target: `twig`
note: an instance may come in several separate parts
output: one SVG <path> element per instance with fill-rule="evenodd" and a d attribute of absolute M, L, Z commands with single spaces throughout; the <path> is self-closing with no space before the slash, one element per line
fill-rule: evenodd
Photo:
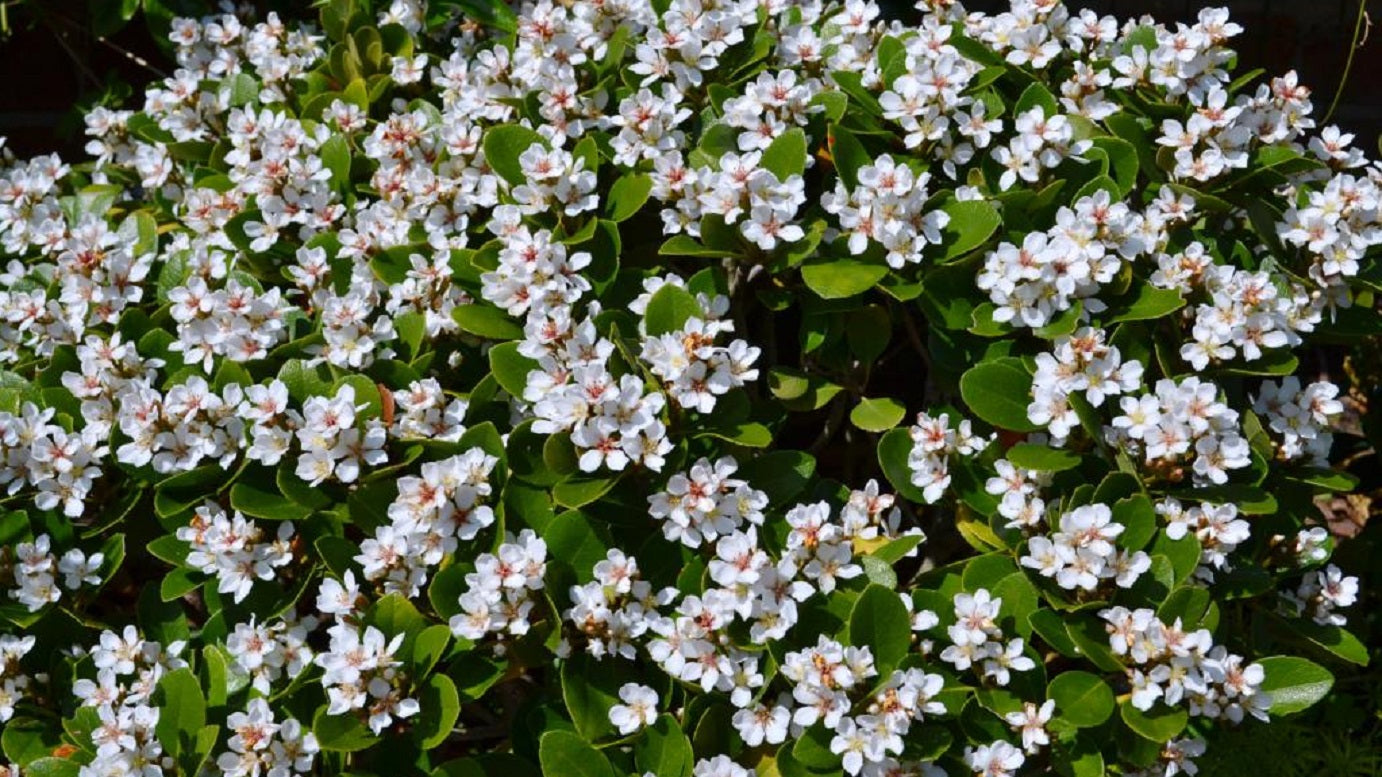
<path fill-rule="evenodd" d="M 1338 105 L 1349 77 L 1356 53 L 1366 42 L 1372 24 L 1367 11 L 1367 0 L 1359 0 L 1359 9 L 1349 51 L 1344 70 L 1329 108 L 1320 124 L 1325 126 L 1330 121 Z"/>

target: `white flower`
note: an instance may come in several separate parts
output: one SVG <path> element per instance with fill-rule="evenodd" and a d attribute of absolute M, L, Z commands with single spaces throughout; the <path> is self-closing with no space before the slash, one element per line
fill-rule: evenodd
<path fill-rule="evenodd" d="M 619 688 L 619 696 L 623 703 L 612 706 L 608 714 L 609 720 L 618 730 L 621 735 L 629 735 L 654 722 L 657 716 L 658 695 L 652 688 L 634 683 L 626 683 Z"/>

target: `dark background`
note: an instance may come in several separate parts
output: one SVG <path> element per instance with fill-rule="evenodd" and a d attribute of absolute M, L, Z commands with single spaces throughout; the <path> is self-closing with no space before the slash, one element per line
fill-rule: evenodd
<path fill-rule="evenodd" d="M 71 160 L 81 157 L 82 127 L 73 106 L 96 99 L 109 84 L 125 83 L 134 88 L 121 104 L 138 108 L 143 85 L 172 71 L 171 63 L 140 16 L 102 40 L 91 34 L 93 12 L 121 0 L 29 0 L 9 7 L 9 36 L 0 40 L 0 136 L 9 136 L 8 146 L 22 157 L 58 150 Z M 1183 0 L 1067 0 L 1072 9 L 1087 8 L 1122 19 L 1149 13 L 1161 22 L 1192 21 L 1200 7 L 1223 4 L 1246 31 L 1233 42 L 1240 55 L 1240 73 L 1258 66 L 1275 75 L 1295 68 L 1303 83 L 1313 88 L 1317 117 L 1324 115 L 1338 87 L 1353 36 L 1360 1 L 1382 10 L 1382 0 L 1221 0 L 1215 4 Z M 1333 121 L 1358 136 L 1355 142 L 1370 156 L 1376 155 L 1382 126 L 1382 28 L 1359 49 Z M 1009 7 L 1003 0 L 969 0 L 967 9 L 993 12 Z M 896 8 L 904 19 L 914 14 L 906 0 L 883 0 L 885 7 Z M 256 5 L 280 5 L 311 13 L 307 0 L 281 4 L 262 0 Z M 150 64 L 143 66 L 131 58 L 137 56 Z M 118 92 L 105 98 L 121 101 Z"/>

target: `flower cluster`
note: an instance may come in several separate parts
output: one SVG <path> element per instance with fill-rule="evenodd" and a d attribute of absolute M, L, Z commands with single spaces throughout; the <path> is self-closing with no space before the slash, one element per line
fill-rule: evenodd
<path fill-rule="evenodd" d="M 1054 441 L 1064 441 L 1080 422 L 1076 411 L 1069 401 L 1070 394 L 1079 393 L 1094 407 L 1100 407 L 1108 397 L 1134 391 L 1142 385 L 1143 365 L 1135 360 L 1123 361 L 1119 348 L 1106 342 L 1105 330 L 1086 327 L 1076 331 L 1072 336 L 1057 338 L 1052 353 L 1041 353 L 1036 358 L 1036 369 L 1032 386 L 1033 399 L 1027 410 L 1028 420 L 1047 428 Z M 1124 412 L 1131 412 L 1129 404 L 1133 399 L 1123 399 Z"/>
<path fill-rule="evenodd" d="M 310 774 L 319 749 L 314 733 L 305 730 L 299 721 L 289 718 L 280 723 L 275 721 L 275 715 L 264 698 L 257 698 L 250 701 L 245 712 L 235 712 L 228 716 L 227 725 L 232 734 L 226 743 L 230 750 L 217 757 L 216 764 L 223 774 L 233 777 L 249 777 L 260 773 L 278 775 Z"/>
<path fill-rule="evenodd" d="M 82 770 L 84 774 L 123 773 L 147 773 L 148 769 L 158 769 L 166 764 L 163 746 L 154 731 L 160 720 L 160 708 L 153 704 L 153 693 L 165 673 L 186 669 L 187 663 L 179 657 L 186 644 L 181 641 L 165 646 L 143 638 L 132 624 L 121 632 L 103 631 L 89 655 L 96 670 L 96 680 L 84 677 L 75 681 L 70 689 L 84 707 L 94 708 L 100 722 L 90 733 L 89 745 L 95 747 L 96 758 Z"/>
<path fill-rule="evenodd" d="M 1238 508 L 1233 503 L 1221 504 L 1203 503 L 1186 507 L 1176 498 L 1168 498 L 1155 505 L 1156 512 L 1166 520 L 1165 536 L 1172 540 L 1179 540 L 1187 536 L 1195 536 L 1201 549 L 1201 564 L 1196 573 L 1207 580 L 1212 581 L 1214 570 L 1230 570 L 1229 555 L 1250 537 L 1250 523 L 1239 516 Z"/>
<path fill-rule="evenodd" d="M 949 222 L 950 216 L 942 210 L 927 210 L 929 177 L 927 173 L 916 174 L 906 165 L 897 164 L 890 155 L 881 155 L 873 164 L 861 167 L 857 173 L 857 182 L 851 190 L 842 182 L 837 182 L 835 191 L 822 196 L 822 208 L 837 217 L 843 233 L 848 235 L 848 248 L 853 255 L 863 254 L 871 243 L 881 244 L 887 251 L 887 263 L 895 269 L 922 262 L 925 247 L 941 243 L 941 231 Z"/>
<path fill-rule="evenodd" d="M 1192 376 L 1178 382 L 1168 379 L 1158 380 L 1153 394 L 1125 397 L 1121 402 L 1123 412 L 1104 431 L 1109 442 L 1131 451 L 1140 451 L 1147 465 L 1166 471 L 1175 480 L 1189 474 L 1198 482 L 1223 484 L 1228 480 L 1228 471 L 1250 466 L 1250 446 L 1240 433 L 1238 412 L 1219 400 L 1217 386 Z M 1180 471 L 1178 466 L 1190 463 L 1191 473 Z"/>
<path fill-rule="evenodd" d="M 1116 655 L 1126 657 L 1134 664 L 1127 672 L 1132 689 L 1131 704 L 1141 711 L 1151 710 L 1158 702 L 1170 706 L 1185 705 L 1191 715 L 1241 721 L 1246 714 L 1265 721 L 1271 702 L 1269 695 L 1260 689 L 1265 675 L 1262 665 L 1246 664 L 1243 657 L 1229 653 L 1223 645 L 1215 645 L 1209 629 L 1185 629 L 1178 617 L 1172 624 L 1163 623 L 1152 610 L 1114 607 L 1099 612 L 1108 625 L 1110 647 Z"/>
<path fill-rule="evenodd" d="M 1130 552 L 1116 547 L 1114 541 L 1127 528 L 1113 519 L 1112 512 L 1107 505 L 1093 504 L 1078 507 L 1060 516 L 1057 530 L 1049 536 L 1035 535 L 1027 539 L 1027 554 L 1020 559 L 1021 565 L 1034 569 L 1044 577 L 1053 578 L 1061 588 L 1069 590 L 1093 591 L 1104 581 L 1112 579 L 1118 588 L 1129 588 L 1151 567 L 1151 558 L 1141 550 Z"/>
<path fill-rule="evenodd" d="M 668 479 L 665 489 L 648 497 L 650 516 L 661 521 L 662 532 L 666 539 L 695 548 L 741 529 L 745 522 L 760 526 L 763 521 L 763 510 L 768 504 L 767 495 L 750 487 L 746 481 L 732 477 L 739 465 L 732 457 L 724 457 L 713 463 L 705 459 L 698 460 L 686 473 L 676 473 Z"/>
<path fill-rule="evenodd" d="M 972 457 L 983 451 L 991 441 L 975 434 L 969 419 L 961 419 L 955 429 L 950 428 L 950 416 L 945 412 L 934 418 L 923 411 L 916 416 L 917 423 L 909 429 L 912 445 L 907 460 L 911 484 L 921 489 L 927 502 L 938 501 L 951 485 L 951 456 Z"/>
<path fill-rule="evenodd" d="M 1359 578 L 1345 575 L 1337 566 L 1331 564 L 1322 570 L 1308 571 L 1296 590 L 1283 592 L 1284 603 L 1296 614 L 1309 616 L 1315 623 L 1322 625 L 1345 626 L 1348 618 L 1334 610 L 1351 606 L 1358 601 Z"/>
<path fill-rule="evenodd" d="M 507 633 L 515 637 L 524 635 L 530 627 L 530 613 L 534 605 L 531 592 L 542 590 L 547 545 L 530 530 L 525 530 L 501 545 L 496 554 L 481 554 L 475 561 L 476 572 L 466 574 L 467 591 L 460 596 L 459 603 L 463 613 L 451 617 L 450 626 L 454 635 L 478 641 L 489 633 Z"/>
<path fill-rule="evenodd" d="M 494 510 L 484 500 L 492 494 L 490 475 L 498 460 L 477 447 L 462 454 L 424 464 L 419 475 L 399 478 L 397 498 L 387 506 L 388 523 L 377 527 L 373 537 L 360 543 L 360 554 L 354 558 L 361 565 L 366 579 L 381 584 L 386 590 L 399 591 L 410 597 L 417 595 L 427 578 L 429 568 L 437 566 L 458 548 L 460 542 L 473 541 L 481 531 L 495 522 Z"/>
<path fill-rule="evenodd" d="M 41 534 L 31 542 L 21 542 L 14 546 L 14 558 L 8 558 L 8 552 L 0 556 L 0 569 L 15 581 L 16 587 L 7 593 L 30 612 L 37 612 L 47 605 L 60 601 L 63 589 L 74 592 L 85 586 L 99 585 L 102 581 L 100 571 L 105 561 L 104 554 L 99 551 L 88 555 L 78 548 L 68 549 L 59 559 L 52 551 L 52 541 L 49 535 Z"/>
<path fill-rule="evenodd" d="M 1024 640 L 1019 637 L 1006 639 L 998 623 L 1003 598 L 994 598 L 987 589 L 980 588 L 972 593 L 957 593 L 953 600 L 955 622 L 945 628 L 951 643 L 941 653 L 939 657 L 959 671 L 974 669 L 983 679 L 1006 687 L 1011 681 L 1013 672 L 1028 672 L 1036 667 L 1035 661 L 1026 653 Z"/>
<path fill-rule="evenodd" d="M 314 657 L 313 662 L 322 669 L 321 684 L 325 688 L 328 700 L 327 715 L 359 714 L 376 735 L 391 724 L 395 717 L 406 718 L 416 714 L 420 708 L 417 699 L 405 695 L 401 687 L 406 679 L 396 670 L 400 663 L 395 656 L 402 644 L 404 635 L 399 633 L 390 640 L 374 625 L 361 628 L 339 620 L 327 630 L 330 637 L 329 647 Z"/>
<path fill-rule="evenodd" d="M 248 596 L 256 580 L 272 580 L 278 575 L 277 569 L 291 563 L 293 557 L 290 542 L 295 533 L 294 525 L 287 521 L 279 523 L 273 540 L 265 541 L 263 530 L 253 521 L 245 519 L 238 511 L 228 515 L 218 504 L 208 502 L 197 508 L 188 526 L 180 527 L 175 534 L 178 539 L 189 544 L 190 549 L 185 562 L 215 580 L 217 593 L 230 594 L 237 603 Z"/>
<path fill-rule="evenodd" d="M 1306 459 L 1314 466 L 1326 467 L 1333 440 L 1330 430 L 1334 417 L 1343 412 L 1343 405 L 1337 398 L 1340 388 L 1331 382 L 1317 381 L 1302 388 L 1299 378 L 1291 376 L 1279 382 L 1264 381 L 1254 399 L 1253 411 L 1267 420 L 1267 426 L 1282 437 L 1277 446 L 1277 455 L 1285 460 Z"/>
<path fill-rule="evenodd" d="M 720 334 L 733 331 L 733 322 L 722 320 L 715 314 L 728 310 L 730 300 L 722 295 L 711 297 L 701 294 L 698 303 L 708 312 L 706 320 L 691 317 L 678 329 L 645 338 L 640 358 L 662 382 L 664 389 L 681 407 L 708 414 L 714 410 L 718 397 L 757 379 L 758 371 L 753 367 L 761 351 L 740 338 L 732 341 L 727 346 L 716 346 L 715 341 Z M 684 285 L 680 278 L 670 276 L 645 282 L 646 293 L 635 299 L 629 309 L 646 315 L 647 306 L 657 289 L 669 284 L 679 287 Z M 646 317 L 643 324 L 646 333 Z"/>

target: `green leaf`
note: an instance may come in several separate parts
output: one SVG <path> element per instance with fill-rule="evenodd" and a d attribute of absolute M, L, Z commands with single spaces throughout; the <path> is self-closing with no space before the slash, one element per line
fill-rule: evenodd
<path fill-rule="evenodd" d="M 539 760 L 544 774 L 574 777 L 614 777 L 614 770 L 606 757 L 575 734 L 565 730 L 553 730 L 543 734 L 539 742 Z"/>
<path fill-rule="evenodd" d="M 593 742 L 616 732 L 608 717 L 609 709 L 620 702 L 617 690 L 626 682 L 634 682 L 638 679 L 626 661 L 610 658 L 599 661 L 582 654 L 574 656 L 563 664 L 560 674 L 561 690 L 564 702 L 578 733 L 587 741 Z"/>
<path fill-rule="evenodd" d="M 44 757 L 31 762 L 23 771 L 24 777 L 78 777 L 82 766 L 77 761 L 56 757 Z"/>
<path fill-rule="evenodd" d="M 718 258 L 734 256 L 735 252 L 729 250 L 707 247 L 689 235 L 679 234 L 673 236 L 663 243 L 659 249 L 659 255 L 670 256 L 684 256 L 704 258 Z"/>
<path fill-rule="evenodd" d="M 351 157 L 350 149 L 343 135 L 334 134 L 318 149 L 322 160 L 323 166 L 330 174 L 330 182 L 337 191 L 343 193 L 349 190 L 351 181 L 350 177 Z"/>
<path fill-rule="evenodd" d="M 1271 656 L 1255 662 L 1263 668 L 1265 675 L 1259 690 L 1270 695 L 1271 702 L 1270 711 L 1273 715 L 1291 714 L 1309 708 L 1327 695 L 1334 684 L 1334 677 L 1328 670 L 1306 659 L 1292 656 Z"/>
<path fill-rule="evenodd" d="M 1136 148 L 1127 141 L 1116 137 L 1102 136 L 1091 139 L 1092 147 L 1104 151 L 1108 156 L 1111 176 L 1119 186 L 1119 196 L 1114 199 L 1123 199 L 1135 186 L 1139 169 L 1139 160 Z"/>
<path fill-rule="evenodd" d="M 419 746 L 425 750 L 437 747 L 450 736 L 460 713 L 460 702 L 455 685 L 447 675 L 440 673 L 430 676 L 417 696 L 420 708 L 412 734 L 419 739 Z"/>
<path fill-rule="evenodd" d="M 483 135 L 482 146 L 486 162 L 495 172 L 512 186 L 522 185 L 526 179 L 519 162 L 519 157 L 536 143 L 546 148 L 547 144 L 538 133 L 531 129 L 517 125 L 501 125 L 487 130 Z"/>
<path fill-rule="evenodd" d="M 574 474 L 558 482 L 552 489 L 553 502 L 561 506 L 573 509 L 582 507 L 596 501 L 610 490 L 619 479 L 615 477 L 594 477 L 583 474 Z"/>
<path fill-rule="evenodd" d="M 282 520 L 299 521 L 312 514 L 313 509 L 296 503 L 284 497 L 275 490 L 271 491 L 261 485 L 239 480 L 230 488 L 230 499 L 231 507 L 247 516 L 272 520 Z"/>
<path fill-rule="evenodd" d="M 695 296 L 686 290 L 669 283 L 660 287 L 649 300 L 644 316 L 646 331 L 650 337 L 681 330 L 690 318 L 703 319 L 705 314 Z"/>
<path fill-rule="evenodd" d="M 775 138 L 764 152 L 760 163 L 761 167 L 773 173 L 781 183 L 793 175 L 802 175 L 805 169 L 807 154 L 806 135 L 800 127 L 794 127 Z"/>
<path fill-rule="evenodd" d="M 1124 530 L 1117 539 L 1117 545 L 1130 550 L 1142 550 L 1155 534 L 1157 526 L 1155 509 L 1150 499 L 1145 494 L 1136 494 L 1120 500 L 1111 507 L 1112 520 L 1123 525 Z"/>
<path fill-rule="evenodd" d="M 1113 690 L 1099 677 L 1086 671 L 1068 670 L 1060 673 L 1048 684 L 1047 697 L 1055 700 L 1059 718 L 1078 728 L 1086 728 L 1101 725 L 1111 716 L 1115 705 Z"/>
<path fill-rule="evenodd" d="M 635 746 L 635 762 L 640 773 L 651 773 L 660 777 L 688 777 L 691 773 L 694 760 L 691 742 L 671 715 L 661 714 L 653 724 L 644 731 L 640 740 Z"/>
<path fill-rule="evenodd" d="M 815 459 L 802 451 L 790 450 L 780 450 L 756 456 L 742 463 L 737 474 L 754 488 L 765 492 L 772 504 L 785 504 L 802 492 L 809 483 L 815 470 Z"/>
<path fill-rule="evenodd" d="M 1019 98 L 1013 110 L 1015 116 L 1026 112 L 1035 107 L 1041 107 L 1046 117 L 1051 117 L 1060 113 L 1059 105 L 1054 95 L 1042 84 L 1038 82 L 1032 82 Z"/>
<path fill-rule="evenodd" d="M 380 741 L 359 719 L 351 715 L 328 715 L 324 705 L 317 712 L 313 722 L 312 730 L 318 741 L 320 748 L 325 751 L 353 752 L 365 749 Z"/>
<path fill-rule="evenodd" d="M 1148 283 L 1138 283 L 1135 287 L 1135 295 L 1127 303 L 1116 303 L 1112 305 L 1113 315 L 1105 319 L 1108 324 L 1129 321 L 1157 319 L 1170 314 L 1183 307 L 1186 303 L 1180 292 L 1175 289 L 1164 289 L 1155 287 Z"/>
<path fill-rule="evenodd" d="M 470 304 L 457 305 L 452 312 L 452 318 L 463 331 L 488 339 L 499 340 L 521 340 L 524 335 L 522 326 L 504 311 L 492 305 L 477 301 Z"/>
<path fill-rule="evenodd" d="M 513 397 L 522 399 L 527 383 L 527 377 L 530 372 L 539 369 L 537 361 L 518 353 L 518 342 L 505 342 L 492 347 L 489 352 L 489 361 L 492 375 L 502 388 Z"/>
<path fill-rule="evenodd" d="M 852 190 L 857 186 L 858 170 L 873 164 L 873 160 L 854 134 L 839 126 L 832 126 L 829 131 L 830 149 L 837 174 L 848 190 Z"/>
<path fill-rule="evenodd" d="M 1086 734 L 1070 740 L 1057 740 L 1053 746 L 1056 757 L 1052 759 L 1057 773 L 1069 777 L 1102 777 L 1106 774 L 1104 759 L 1097 742 L 1098 738 L 1091 738 Z"/>
<path fill-rule="evenodd" d="M 1051 448 L 1045 445 L 1033 443 L 1018 443 L 1007 450 L 1004 455 L 1014 465 L 1024 469 L 1045 472 L 1059 472 L 1079 467 L 1080 459 L 1078 454 L 1068 450 Z"/>
<path fill-rule="evenodd" d="M 1307 619 L 1294 619 L 1286 622 L 1289 628 L 1314 644 L 1345 661 L 1361 666 L 1366 666 L 1370 660 L 1368 648 L 1360 639 L 1349 631 L 1333 625 L 1321 625 Z"/>
<path fill-rule="evenodd" d="M 951 217 L 942 231 L 943 239 L 941 244 L 944 248 L 937 261 L 947 262 L 965 255 L 984 244 L 1000 225 L 1002 220 L 998 212 L 989 202 L 981 200 L 953 201 L 947 203 L 940 209 Z"/>
<path fill-rule="evenodd" d="M 961 396 L 974 414 L 995 427 L 1022 432 L 1036 431 L 1042 428 L 1027 419 L 1027 407 L 1030 402 L 1032 379 L 1018 358 L 1004 357 L 972 367 L 961 376 L 960 383 Z"/>
<path fill-rule="evenodd" d="M 850 642 L 857 646 L 869 646 L 881 675 L 886 676 L 909 651 L 911 636 L 911 617 L 897 593 L 883 586 L 871 583 L 859 597 L 850 613 Z"/>
<path fill-rule="evenodd" d="M 872 288 L 888 274 L 889 270 L 886 265 L 871 263 L 850 257 L 840 257 L 825 261 L 801 266 L 802 281 L 821 299 L 842 299 L 860 294 Z"/>
<path fill-rule="evenodd" d="M 1184 731 L 1188 721 L 1188 713 L 1184 708 L 1178 707 L 1171 708 L 1158 701 L 1150 710 L 1144 712 L 1133 706 L 1130 700 L 1125 700 L 1119 703 L 1122 720 L 1127 726 L 1141 736 L 1153 742 L 1164 743 L 1178 736 Z"/>
<path fill-rule="evenodd" d="M 455 6 L 464 12 L 465 17 L 508 34 L 516 32 L 518 25 L 518 18 L 514 11 L 507 3 L 490 0 L 432 0 L 431 6 Z"/>
<path fill-rule="evenodd" d="M 445 653 L 449 645 L 452 636 L 449 627 L 443 624 L 436 624 L 427 627 L 418 633 L 414 642 L 411 659 L 413 671 L 417 677 L 426 676 Z"/>
<path fill-rule="evenodd" d="M 168 754 L 176 759 L 184 752 L 194 748 L 197 736 L 206 722 L 206 700 L 196 675 L 187 667 L 166 673 L 158 682 L 156 705 L 161 711 L 155 730 L 160 743 Z"/>
<path fill-rule="evenodd" d="M 871 432 L 883 432 L 896 427 L 906 414 L 906 407 L 896 399 L 885 397 L 883 398 L 864 398 L 850 411 L 850 422 L 860 429 Z"/>
<path fill-rule="evenodd" d="M 51 727 L 36 719 L 16 716 L 5 723 L 0 735 L 0 748 L 9 761 L 22 768 L 30 763 L 50 754 L 54 748 L 61 744 L 61 733 L 53 723 Z"/>
<path fill-rule="evenodd" d="M 607 218 L 615 222 L 622 222 L 636 214 L 648 200 L 653 184 L 652 178 L 646 174 L 626 174 L 615 181 L 605 198 Z"/>

